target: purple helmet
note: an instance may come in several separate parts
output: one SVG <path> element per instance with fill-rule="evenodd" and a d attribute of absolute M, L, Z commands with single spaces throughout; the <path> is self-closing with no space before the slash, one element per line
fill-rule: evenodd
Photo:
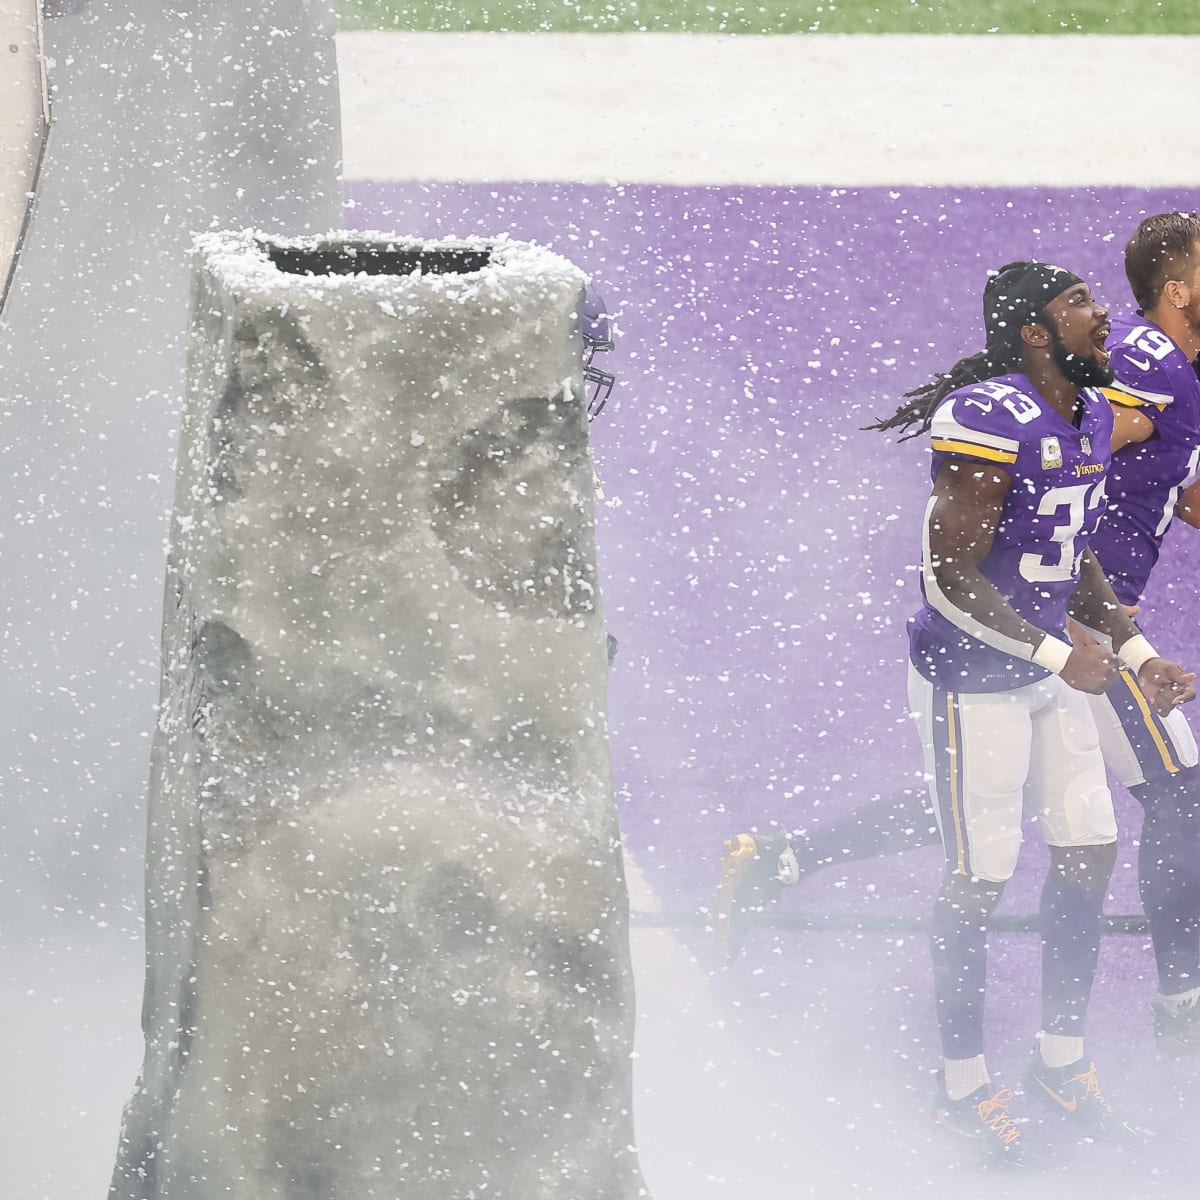
<path fill-rule="evenodd" d="M 594 419 L 604 408 L 615 384 L 615 376 L 594 365 L 593 360 L 596 353 L 612 351 L 614 344 L 613 323 L 603 299 L 597 289 L 590 282 L 586 288 L 581 324 L 581 329 L 584 345 L 584 380 L 591 388 L 587 409 L 589 421 Z"/>

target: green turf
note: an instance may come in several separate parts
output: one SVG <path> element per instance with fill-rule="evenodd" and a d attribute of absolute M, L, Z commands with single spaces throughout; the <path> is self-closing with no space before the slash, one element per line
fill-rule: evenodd
<path fill-rule="evenodd" d="M 841 33 L 1027 33 L 1200 34 L 1200 3 L 1195 0 L 1072 0 L 951 0 L 768 0 L 733 3 L 723 0 L 533 0 L 338 0 L 341 29 L 392 29 L 434 31 L 510 31 L 603 32 L 658 31 L 755 34 L 814 32 Z"/>

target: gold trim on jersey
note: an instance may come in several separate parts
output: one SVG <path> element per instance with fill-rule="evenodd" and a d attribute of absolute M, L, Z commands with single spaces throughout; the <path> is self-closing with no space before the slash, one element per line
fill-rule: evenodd
<path fill-rule="evenodd" d="M 953 817 L 957 856 L 955 873 L 966 875 L 966 850 L 963 829 L 965 822 L 965 813 L 961 812 L 962 806 L 959 784 L 961 757 L 959 750 L 959 713 L 954 692 L 947 692 L 948 750 L 951 812 Z"/>
<path fill-rule="evenodd" d="M 1005 463 L 1016 463 L 1018 454 L 999 450 L 962 441 L 937 438 L 933 438 L 931 443 L 934 450 L 947 453 L 966 454 L 991 461 Z"/>
<path fill-rule="evenodd" d="M 1169 774 L 1179 773 L 1181 766 L 1175 762 L 1170 749 L 1161 734 L 1145 697 L 1141 691 L 1132 672 L 1128 670 L 1122 670 L 1120 674 L 1139 709 L 1144 723 L 1159 754 L 1165 769 Z"/>
<path fill-rule="evenodd" d="M 1165 409 L 1170 403 L 1171 397 L 1151 398 L 1158 393 L 1139 395 L 1121 388 L 1113 387 L 1106 387 L 1101 389 L 1104 395 L 1110 402 L 1129 408 L 1138 408 L 1149 405 L 1161 410 Z"/>

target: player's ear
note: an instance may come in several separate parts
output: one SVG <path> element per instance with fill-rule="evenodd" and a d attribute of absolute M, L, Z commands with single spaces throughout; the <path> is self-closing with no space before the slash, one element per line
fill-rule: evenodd
<path fill-rule="evenodd" d="M 1186 307 L 1189 298 L 1186 294 L 1186 284 L 1180 280 L 1168 280 L 1164 286 L 1161 296 L 1173 307 L 1178 309 Z"/>
<path fill-rule="evenodd" d="M 1021 326 L 1020 336 L 1023 343 L 1033 348 L 1044 349 L 1050 344 L 1051 336 L 1048 327 L 1040 323 L 1032 323 Z"/>

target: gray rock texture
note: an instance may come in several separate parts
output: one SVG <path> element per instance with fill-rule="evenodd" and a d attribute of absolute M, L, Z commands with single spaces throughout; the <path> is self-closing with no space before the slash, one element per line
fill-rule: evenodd
<path fill-rule="evenodd" d="M 605 731 L 606 653 L 594 562 L 592 488 L 577 319 L 584 279 L 572 265 L 537 247 L 505 240 L 422 243 L 363 234 L 287 243 L 248 234 L 204 236 L 197 242 L 191 349 L 166 593 L 162 697 L 151 776 L 145 1072 L 127 1115 L 112 1195 L 122 1200 L 339 1200 L 491 1197 L 622 1198 L 643 1194 L 630 1121 L 631 992 L 626 904 Z"/>

